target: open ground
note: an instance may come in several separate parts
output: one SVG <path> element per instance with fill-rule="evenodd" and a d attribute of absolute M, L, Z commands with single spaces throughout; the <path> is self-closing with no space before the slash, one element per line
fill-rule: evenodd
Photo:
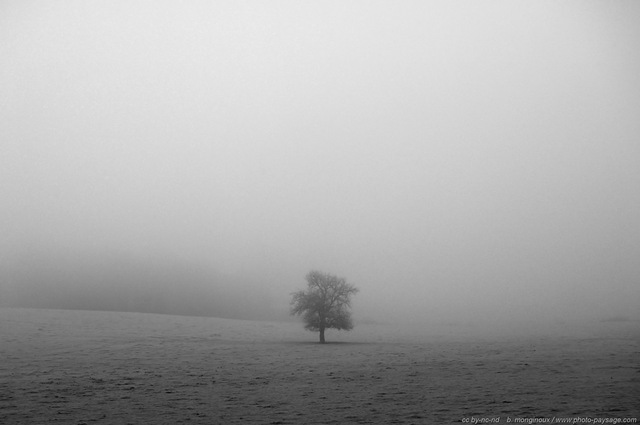
<path fill-rule="evenodd" d="M 304 331 L 299 323 L 260 322 L 133 313 L 15 309 L 0 309 L 0 424 L 64 423 L 69 424 L 249 424 L 321 424 L 458 423 L 474 418 L 500 418 L 500 423 L 517 418 L 587 417 L 596 418 L 638 418 L 640 410 L 640 342 L 637 323 L 610 322 L 571 333 L 494 336 L 441 328 L 441 332 L 420 333 L 420 329 L 363 323 L 350 333 L 328 333 L 328 345 L 315 343 L 317 335 Z"/>

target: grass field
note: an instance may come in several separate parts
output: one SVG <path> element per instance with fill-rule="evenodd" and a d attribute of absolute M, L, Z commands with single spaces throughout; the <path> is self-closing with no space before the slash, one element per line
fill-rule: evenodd
<path fill-rule="evenodd" d="M 0 309 L 0 424 L 128 424 L 313 424 L 470 423 L 479 419 L 509 421 L 536 418 L 580 418 L 619 419 L 637 418 L 640 413 L 640 339 L 637 322 L 609 322 L 568 334 L 484 335 L 445 327 L 422 333 L 419 326 L 413 328 L 360 324 L 350 333 L 327 332 L 328 344 L 316 344 L 316 334 L 304 331 L 299 323 L 261 322 L 131 313 L 16 309 Z"/>

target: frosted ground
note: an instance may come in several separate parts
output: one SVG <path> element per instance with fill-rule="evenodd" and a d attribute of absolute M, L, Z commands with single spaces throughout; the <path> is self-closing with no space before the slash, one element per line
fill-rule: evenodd
<path fill-rule="evenodd" d="M 621 321 L 597 322 L 565 332 L 561 329 L 524 335 L 517 333 L 480 333 L 472 326 L 444 326 L 426 331 L 419 326 L 401 327 L 376 324 L 360 324 L 350 333 L 327 332 L 328 345 L 316 344 L 316 334 L 304 331 L 299 323 L 246 321 L 131 313 L 17 309 L 0 309 L 0 424 L 62 423 L 67 424 L 245 424 L 456 423 L 474 418 L 532 418 L 573 417 L 610 418 L 637 418 L 640 414 L 640 334 L 637 322 Z"/>

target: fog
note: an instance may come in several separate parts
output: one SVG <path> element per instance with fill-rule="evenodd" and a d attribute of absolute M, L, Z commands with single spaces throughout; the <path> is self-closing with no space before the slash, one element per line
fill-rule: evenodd
<path fill-rule="evenodd" d="M 262 2 L 77 1 L 39 2 L 22 0 L 0 2 L 0 305 L 131 310 L 277 320 L 287 317 L 290 292 L 305 286 L 304 275 L 313 268 L 339 275 L 360 288 L 353 305 L 355 322 L 469 323 L 506 324 L 518 321 L 556 324 L 590 320 L 640 320 L 640 3 L 584 1 L 488 2 L 292 1 Z"/>

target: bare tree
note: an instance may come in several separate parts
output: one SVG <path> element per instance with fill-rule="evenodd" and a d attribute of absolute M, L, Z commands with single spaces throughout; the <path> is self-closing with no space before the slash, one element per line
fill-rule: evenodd
<path fill-rule="evenodd" d="M 325 343 L 325 329 L 332 328 L 340 330 L 349 330 L 353 328 L 350 309 L 351 303 L 351 296 L 359 291 L 356 287 L 348 283 L 342 278 L 317 271 L 310 271 L 306 277 L 308 289 L 292 293 L 291 310 L 291 315 L 302 315 L 305 322 L 305 328 L 311 331 L 319 331 L 320 343 Z"/>

